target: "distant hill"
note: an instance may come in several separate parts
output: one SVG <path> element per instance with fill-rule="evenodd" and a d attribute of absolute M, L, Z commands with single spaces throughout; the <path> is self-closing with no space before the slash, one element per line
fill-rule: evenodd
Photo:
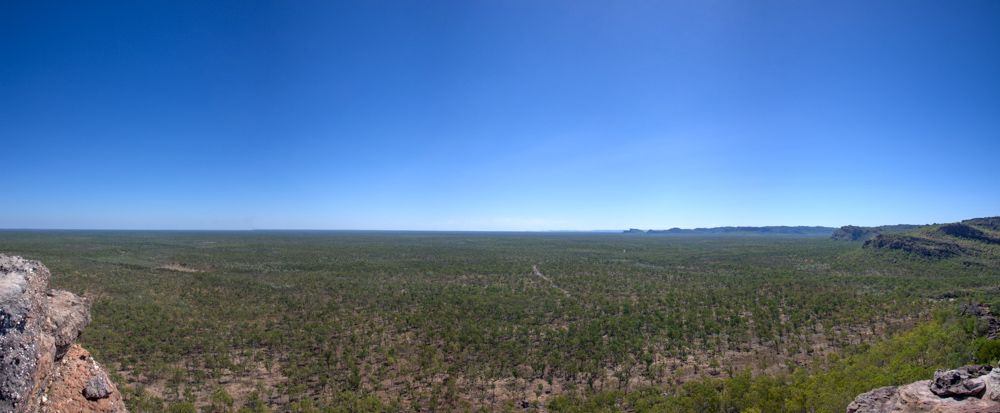
<path fill-rule="evenodd" d="M 919 228 L 922 225 L 911 225 L 902 224 L 898 225 L 888 225 L 873 227 L 865 227 L 849 225 L 841 227 L 833 232 L 831 238 L 836 240 L 851 241 L 865 241 L 873 238 L 881 234 L 887 234 L 902 233 Z"/>
<path fill-rule="evenodd" d="M 898 250 L 926 258 L 939 259 L 958 257 L 967 258 L 962 262 L 968 265 L 977 265 L 1000 258 L 1000 217 L 987 217 L 966 220 L 959 223 L 937 224 L 922 226 L 899 233 L 881 233 L 865 241 L 863 248 L 875 250 Z"/>
<path fill-rule="evenodd" d="M 969 219 L 961 222 L 967 225 L 972 225 L 996 231 L 1000 231 L 1000 217 L 988 217 L 984 218 L 979 218 Z"/>
<path fill-rule="evenodd" d="M 835 228 L 818 226 L 764 226 L 760 227 L 740 226 L 728 226 L 724 227 L 698 228 L 690 229 L 673 228 L 664 230 L 650 230 L 630 229 L 622 232 L 626 234 L 653 235 L 680 236 L 762 236 L 773 235 L 819 237 L 826 237 L 832 234 Z"/>

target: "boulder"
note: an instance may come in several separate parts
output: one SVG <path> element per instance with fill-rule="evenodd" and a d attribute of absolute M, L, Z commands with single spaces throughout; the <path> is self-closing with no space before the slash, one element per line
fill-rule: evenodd
<path fill-rule="evenodd" d="M 89 400 L 97 400 L 107 398 L 112 394 L 112 384 L 105 374 L 98 374 L 90 377 L 87 381 L 83 391 L 85 398 Z"/>
<path fill-rule="evenodd" d="M 958 369 L 935 372 L 930 388 L 931 392 L 940 397 L 980 397 L 985 393 L 986 385 L 984 381 L 975 379 L 989 373 L 991 366 L 966 366 Z"/>

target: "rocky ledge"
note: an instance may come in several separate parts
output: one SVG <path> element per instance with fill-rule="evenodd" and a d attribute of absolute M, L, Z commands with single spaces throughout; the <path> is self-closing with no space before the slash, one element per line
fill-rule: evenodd
<path fill-rule="evenodd" d="M 0 255 L 0 412 L 24 413 L 73 412 L 126 412 L 121 395 L 107 374 L 88 352 L 75 343 L 82 330 L 90 320 L 88 300 L 65 291 L 48 290 L 50 271 L 39 262 L 12 256 Z"/>
<path fill-rule="evenodd" d="M 847 408 L 847 413 L 881 413 L 885 412 L 906 413 L 1000 413 L 1000 369 L 995 369 L 990 366 L 974 365 L 952 370 L 940 370 L 935 373 L 933 380 L 920 381 L 906 385 L 884 387 L 859 395 Z"/>

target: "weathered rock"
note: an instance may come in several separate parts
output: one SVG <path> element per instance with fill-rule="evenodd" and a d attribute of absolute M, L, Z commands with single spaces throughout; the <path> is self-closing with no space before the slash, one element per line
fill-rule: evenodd
<path fill-rule="evenodd" d="M 988 366 L 967 366 L 956 370 L 940 371 L 935 374 L 935 380 L 926 380 L 895 387 L 884 387 L 859 395 L 847 408 L 847 413 L 879 413 L 883 412 L 908 413 L 1000 413 L 1000 370 L 994 369 L 990 371 Z M 943 397 L 939 394 L 949 394 Z"/>
<path fill-rule="evenodd" d="M 1000 370 L 994 368 L 984 379 L 984 383 L 986 384 L 987 390 L 983 398 L 996 402 L 1000 402 Z"/>
<path fill-rule="evenodd" d="M 0 254 L 0 351 L 0 412 L 26 413 L 43 412 L 126 412 L 120 393 L 97 363 L 81 348 L 73 344 L 86 324 L 90 321 L 88 301 L 69 292 L 56 290 L 46 291 L 50 276 L 49 270 L 39 262 Z M 86 355 L 75 360 L 70 360 L 74 351 Z M 84 394 L 103 395 L 90 401 Z"/>
<path fill-rule="evenodd" d="M 935 372 L 934 378 L 930 387 L 931 392 L 940 397 L 979 397 L 983 395 L 986 389 L 986 384 L 981 380 L 975 380 L 976 378 L 989 373 L 990 366 L 966 366 L 959 369 Z"/>
<path fill-rule="evenodd" d="M 879 413 L 888 411 L 888 405 L 895 400 L 897 389 L 896 385 L 895 386 L 882 387 L 860 395 L 847 407 L 847 413 Z"/>
<path fill-rule="evenodd" d="M 39 263 L 21 258 L 0 255 L 0 350 L 0 403 L 0 411 L 23 411 L 47 384 L 52 362 L 52 339 L 46 337 L 42 323 L 47 318 L 47 309 L 44 291 L 48 287 L 49 271 Z"/>
<path fill-rule="evenodd" d="M 96 400 L 109 397 L 111 393 L 111 385 L 106 375 L 94 375 L 87 381 L 82 394 L 89 400 Z"/>
<path fill-rule="evenodd" d="M 49 305 L 49 327 L 53 334 L 57 350 L 56 358 L 62 358 L 71 344 L 75 342 L 84 328 L 90 321 L 88 300 L 66 291 L 50 290 L 47 294 Z"/>

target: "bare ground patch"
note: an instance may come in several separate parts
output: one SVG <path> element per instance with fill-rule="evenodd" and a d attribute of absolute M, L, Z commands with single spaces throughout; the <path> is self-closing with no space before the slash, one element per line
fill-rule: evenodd
<path fill-rule="evenodd" d="M 186 273 L 202 273 L 206 271 L 206 270 L 191 267 L 184 264 L 178 263 L 170 263 L 164 264 L 155 268 L 170 271 Z"/>

